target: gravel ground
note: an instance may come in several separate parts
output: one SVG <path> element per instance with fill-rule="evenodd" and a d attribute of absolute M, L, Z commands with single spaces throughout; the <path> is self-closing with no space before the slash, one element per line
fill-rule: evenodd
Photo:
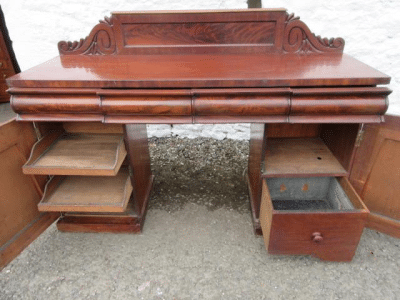
<path fill-rule="evenodd" d="M 246 187 L 243 178 L 243 172 L 247 164 L 248 142 L 230 140 L 161 138 L 149 140 L 156 180 L 143 233 L 138 235 L 126 234 L 101 234 L 59 233 L 54 224 L 0 273 L 0 299 L 331 299 L 400 299 L 400 241 L 371 230 L 365 230 L 355 257 L 351 263 L 340 263 L 324 262 L 308 256 L 273 256 L 267 254 L 262 239 L 253 234 Z"/>

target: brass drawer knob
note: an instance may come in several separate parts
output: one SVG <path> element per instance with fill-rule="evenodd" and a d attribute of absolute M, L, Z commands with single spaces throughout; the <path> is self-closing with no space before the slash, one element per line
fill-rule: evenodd
<path fill-rule="evenodd" d="M 323 241 L 323 237 L 320 232 L 314 232 L 311 237 L 313 242 L 318 243 Z"/>

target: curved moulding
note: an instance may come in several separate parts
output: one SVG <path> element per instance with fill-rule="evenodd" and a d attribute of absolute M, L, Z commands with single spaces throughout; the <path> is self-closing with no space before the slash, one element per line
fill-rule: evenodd
<path fill-rule="evenodd" d="M 219 117 L 247 117 L 252 118 L 274 116 L 288 116 L 290 109 L 290 89 L 282 88 L 284 89 L 252 89 L 212 90 L 193 90 L 194 97 L 193 104 L 193 115 L 203 117 L 207 116 L 212 118 Z"/>

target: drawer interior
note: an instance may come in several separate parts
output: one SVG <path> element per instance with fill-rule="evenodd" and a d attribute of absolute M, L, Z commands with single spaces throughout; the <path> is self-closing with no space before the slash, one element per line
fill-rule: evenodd
<path fill-rule="evenodd" d="M 338 261 L 350 261 L 353 257 L 358 244 L 369 212 L 349 182 L 346 177 L 311 177 L 309 178 L 267 178 L 263 180 L 263 185 L 260 218 L 264 241 L 266 248 L 270 254 L 312 255 L 325 260 Z"/>
<path fill-rule="evenodd" d="M 66 212 L 124 212 L 126 208 L 133 190 L 129 175 L 129 171 L 127 167 L 123 167 L 116 176 L 55 176 L 47 183 L 43 197 L 38 206 L 39 211 Z"/>
<path fill-rule="evenodd" d="M 270 178 L 266 179 L 267 184 L 272 202 L 273 208 L 275 210 L 292 210 L 296 211 L 304 210 L 308 211 L 325 210 L 333 211 L 336 210 L 353 210 L 354 206 L 338 181 L 335 177 L 309 177 L 305 178 Z"/>
<path fill-rule="evenodd" d="M 115 176 L 122 164 L 127 154 L 124 144 L 123 136 L 119 134 L 72 133 L 60 131 L 56 131 L 47 135 L 36 143 L 33 148 L 29 160 L 23 167 L 23 173 L 28 174 L 73 175 L 106 176 Z"/>
<path fill-rule="evenodd" d="M 286 176 L 322 175 L 329 174 L 333 176 L 343 176 L 347 174 L 347 172 L 326 145 L 320 138 L 289 138 L 287 139 L 271 139 L 267 140 L 267 147 L 263 173 L 264 177 L 271 177 L 283 175 Z"/>
<path fill-rule="evenodd" d="M 262 177 L 266 178 L 275 177 L 338 177 L 347 176 L 351 163 L 359 130 L 359 124 L 268 124 L 266 127 L 266 135 L 263 166 Z"/>

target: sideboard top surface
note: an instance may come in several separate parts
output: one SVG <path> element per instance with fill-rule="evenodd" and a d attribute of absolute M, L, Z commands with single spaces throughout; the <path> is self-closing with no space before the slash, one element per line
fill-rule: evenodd
<path fill-rule="evenodd" d="M 24 72 L 16 75 L 7 80 L 9 87 L 72 88 L 207 88 L 230 87 L 300 87 L 323 86 L 371 86 L 390 83 L 390 77 L 347 55 L 338 53 L 315 55 L 289 54 L 253 54 L 215 54 L 125 55 L 109 55 L 105 56 L 91 55 L 62 55 Z"/>
<path fill-rule="evenodd" d="M 325 38 L 315 35 L 299 17 L 289 13 L 284 9 L 251 9 L 247 10 L 114 12 L 95 25 L 87 37 L 78 41 L 59 41 L 58 46 L 60 56 L 11 78 L 7 82 L 9 87 L 62 88 L 188 88 L 253 87 L 374 86 L 380 84 L 389 84 L 390 77 L 374 69 L 343 53 L 345 42 L 342 38 Z"/>

